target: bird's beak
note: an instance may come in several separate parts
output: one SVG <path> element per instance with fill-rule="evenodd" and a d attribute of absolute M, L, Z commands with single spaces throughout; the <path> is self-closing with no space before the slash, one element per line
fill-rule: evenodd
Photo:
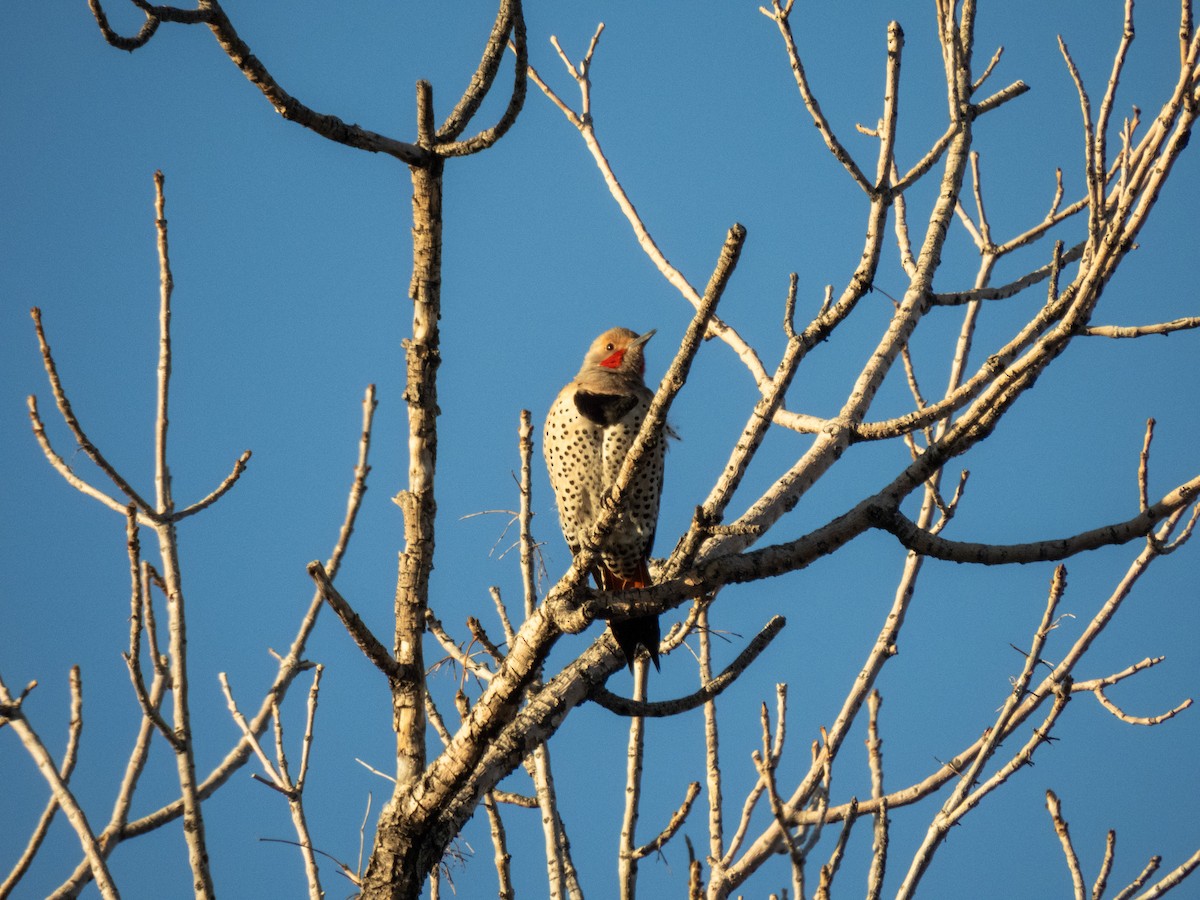
<path fill-rule="evenodd" d="M 632 341 L 630 343 L 627 349 L 632 349 L 644 346 L 656 333 L 656 329 L 651 329 L 651 330 L 639 336 Z"/>

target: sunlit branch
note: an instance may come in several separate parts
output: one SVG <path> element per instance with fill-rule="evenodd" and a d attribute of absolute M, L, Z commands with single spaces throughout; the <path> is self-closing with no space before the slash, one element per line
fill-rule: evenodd
<path fill-rule="evenodd" d="M 0 677 L 0 718 L 14 731 L 49 787 L 55 802 L 61 808 L 82 846 L 88 866 L 102 896 L 108 900 L 119 896 L 118 892 L 85 814 L 68 785 L 62 771 L 54 763 L 53 758 L 37 733 L 28 722 L 21 707 L 20 699 L 13 697 L 4 681 Z"/>
<path fill-rule="evenodd" d="M 893 534 L 910 550 L 939 559 L 988 565 L 1056 561 L 1104 546 L 1118 545 L 1149 535 L 1157 524 L 1174 512 L 1192 503 L 1200 493 L 1200 475 L 1173 491 L 1132 519 L 1083 532 L 1067 538 L 1008 545 L 972 543 L 945 539 L 922 530 L 898 511 L 881 517 L 876 526 Z"/>
<path fill-rule="evenodd" d="M 879 737 L 878 726 L 878 716 L 882 700 L 878 690 L 873 690 L 868 698 L 868 730 L 867 747 L 872 789 L 871 797 L 877 804 L 874 819 L 874 829 L 871 866 L 868 875 L 867 900 L 877 900 L 882 894 L 883 880 L 886 870 L 889 841 L 889 826 L 887 802 L 884 798 L 882 755 L 882 741 Z"/>
<path fill-rule="evenodd" d="M 806 108 L 829 150 L 860 188 L 869 195 L 873 193 L 874 188 L 845 148 L 837 138 L 809 86 L 807 76 L 796 46 L 790 23 L 791 2 L 783 6 L 778 0 L 772 0 L 771 10 L 759 9 L 762 13 L 775 22 L 784 41 L 795 82 Z"/>
<path fill-rule="evenodd" d="M 1052 263 L 1034 270 L 1021 278 L 1007 284 L 995 287 L 985 287 L 953 293 L 931 293 L 929 303 L 935 306 L 954 306 L 981 300 L 986 301 L 1010 299 L 1029 287 L 1046 281 L 1053 273 L 1054 267 Z M 1086 245 L 1081 243 L 1062 253 L 1061 264 L 1066 264 L 1079 260 L 1082 256 Z"/>
<path fill-rule="evenodd" d="M 636 828 L 639 819 L 643 780 L 643 765 L 645 749 L 645 720 L 638 715 L 630 718 L 627 745 L 623 816 L 618 841 L 618 887 L 621 900 L 633 900 L 636 894 L 639 857 L 636 853 Z M 648 667 L 645 657 L 636 660 L 633 669 L 633 702 L 645 702 Z"/>
<path fill-rule="evenodd" d="M 176 522 L 202 511 L 216 502 L 233 487 L 245 470 L 252 455 L 251 450 L 245 450 L 235 463 L 231 472 L 209 495 L 180 511 L 173 513 L 172 518 Z"/>
<path fill-rule="evenodd" d="M 1017 81 L 976 104 L 974 108 L 976 115 L 981 115 L 997 108 L 1005 103 L 1022 95 L 1030 90 L 1030 86 L 1022 81 Z"/>
<path fill-rule="evenodd" d="M 60 808 L 57 796 L 52 792 L 46 806 L 34 827 L 27 844 L 8 875 L 0 884 L 0 897 L 9 897 L 26 873 L 40 849 L 55 817 Z M 58 772 L 60 778 L 64 785 L 70 781 L 78 756 L 79 743 L 83 728 L 81 675 L 77 665 L 70 670 L 70 684 L 71 706 L 67 743 Z M 5 721 L 4 713 L 0 710 L 0 721 Z M 24 699 L 23 693 L 17 703 Z"/>
<path fill-rule="evenodd" d="M 1110 829 L 1107 833 L 1105 851 L 1100 870 L 1093 885 L 1091 895 L 1094 899 L 1103 897 L 1114 860 L 1115 854 L 1116 832 Z"/>
<path fill-rule="evenodd" d="M 1130 724 L 1146 726 L 1154 726 L 1169 720 L 1190 707 L 1193 703 L 1192 698 L 1187 698 L 1176 706 L 1164 713 L 1154 716 L 1144 717 L 1129 715 L 1109 699 L 1100 685 L 1093 689 L 1094 695 L 1103 707 L 1123 722 Z"/>
<path fill-rule="evenodd" d="M 59 410 L 80 448 L 113 482 L 121 493 L 136 506 L 147 523 L 154 522 L 155 512 L 153 508 L 116 470 L 89 439 L 75 415 L 62 384 L 42 323 L 41 310 L 35 306 L 31 311 L 45 369 Z M 97 491 L 88 493 L 116 510 L 123 512 L 126 505 L 108 498 Z M 30 396 L 30 411 L 35 423 L 35 430 L 42 441 L 44 433 L 37 418 L 36 404 Z M 68 469 L 63 462 L 61 472 Z M 61 458 L 55 455 L 52 463 L 56 458 L 61 464 Z M 44 443 L 43 450 L 48 449 L 48 443 Z M 73 486 L 80 486 L 72 481 Z"/>
<path fill-rule="evenodd" d="M 531 66 L 529 70 L 530 77 L 580 132 L 611 194 L 634 231 L 638 243 L 666 280 L 695 308 L 700 308 L 702 297 L 679 270 L 672 265 L 654 240 L 615 174 L 596 136 L 590 112 L 590 81 L 588 75 L 591 59 L 603 28 L 602 24 L 595 33 L 585 59 L 578 68 L 571 65 L 560 48 L 560 54 L 581 92 L 581 113 L 577 113 L 558 97 Z M 748 368 L 757 385 L 761 388 L 769 378 L 758 355 L 735 331 L 715 315 L 709 322 L 709 331 L 729 345 Z"/>
<path fill-rule="evenodd" d="M 725 832 L 723 802 L 724 777 L 721 770 L 720 755 L 720 730 L 715 701 L 710 700 L 703 705 L 703 733 L 705 760 L 705 781 L 707 805 L 707 831 L 710 861 L 721 860 L 725 851 Z M 713 632 L 711 626 L 711 602 L 697 601 L 694 605 L 697 615 L 696 625 L 698 649 L 697 654 L 697 674 L 702 685 L 712 681 L 712 657 Z M 723 861 L 719 863 L 710 862 L 714 881 L 725 864 Z"/>
<path fill-rule="evenodd" d="M 493 793 L 489 791 L 484 797 L 483 804 L 488 817 L 494 850 L 493 860 L 498 880 L 498 897 L 502 900 L 515 900 L 510 867 L 511 855 L 507 847 L 507 835 Z"/>
<path fill-rule="evenodd" d="M 178 799 L 131 822 L 127 819 L 135 787 L 147 761 L 150 739 L 156 730 L 149 720 L 143 719 L 114 807 L 110 823 L 99 839 L 106 853 L 121 841 L 153 831 L 179 818 L 183 812 L 183 801 Z M 278 659 L 277 674 L 249 724 L 254 735 L 260 735 L 295 678 L 300 672 L 313 666 L 304 659 L 304 651 L 325 600 L 318 589 L 312 597 L 287 653 Z M 358 448 L 358 458 L 339 534 L 325 567 L 330 579 L 340 567 L 365 493 L 373 415 L 375 408 L 374 386 L 369 386 L 363 401 L 363 423 Z M 212 795 L 245 764 L 252 752 L 248 741 L 242 738 L 199 785 L 198 794 L 203 799 Z M 160 668 L 152 605 L 147 588 L 143 589 L 146 629 L 157 673 L 148 693 L 152 708 L 159 708 L 169 679 L 166 670 Z M 92 875 L 86 859 L 57 890 L 56 895 L 75 894 Z M 149 579 L 150 567 L 143 562 L 143 569 Z"/>
<path fill-rule="evenodd" d="M 1108 325 L 1090 326 L 1084 329 L 1080 333 L 1087 336 L 1097 336 L 1117 339 L 1134 338 L 1155 334 L 1160 335 L 1167 335 L 1177 331 L 1194 329 L 1200 327 L 1200 317 L 1184 317 L 1165 322 L 1140 326 L 1122 326 Z"/>
<path fill-rule="evenodd" d="M 1052 819 L 1055 830 L 1059 838 L 1071 877 L 1075 897 L 1082 900 L 1086 897 L 1083 877 L 1078 856 L 1071 841 L 1068 824 L 1062 816 L 1060 803 L 1058 797 L 1050 790 L 1046 790 L 1046 805 Z"/>
<path fill-rule="evenodd" d="M 662 831 L 653 839 L 637 848 L 633 852 L 635 857 L 640 859 L 659 851 L 675 835 L 685 822 L 693 804 L 701 789 L 699 782 L 691 782 L 688 787 L 684 799 Z"/>
<path fill-rule="evenodd" d="M 1195 870 L 1200 866 L 1200 850 L 1197 850 L 1193 855 L 1150 887 L 1144 893 L 1139 896 L 1145 900 L 1155 900 L 1179 884 Z M 1157 862 L 1162 857 L 1154 857 Z"/>

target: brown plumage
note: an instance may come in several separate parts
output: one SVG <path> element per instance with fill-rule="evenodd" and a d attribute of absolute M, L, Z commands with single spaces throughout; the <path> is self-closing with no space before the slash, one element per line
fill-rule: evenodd
<path fill-rule="evenodd" d="M 654 394 L 644 385 L 644 346 L 655 331 L 640 335 L 624 327 L 605 331 L 593 342 L 576 377 L 558 394 L 545 421 L 543 448 L 565 538 L 573 555 L 578 553 L 585 536 L 600 516 L 602 505 L 635 441 Z M 660 434 L 647 451 L 641 470 L 629 488 L 620 518 L 600 549 L 593 573 L 602 589 L 616 591 L 645 587 L 651 584 L 647 564 L 655 533 L 662 483 L 665 442 Z M 659 625 L 657 616 L 644 616 L 609 625 L 630 667 L 640 646 L 645 647 L 658 668 Z"/>

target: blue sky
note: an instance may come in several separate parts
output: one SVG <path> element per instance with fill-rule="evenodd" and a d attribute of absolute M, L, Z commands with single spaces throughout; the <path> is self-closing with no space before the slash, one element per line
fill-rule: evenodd
<path fill-rule="evenodd" d="M 379 388 L 370 490 L 338 585 L 376 632 L 386 635 L 402 524 L 390 497 L 405 485 L 402 340 L 409 330 L 409 178 L 397 161 L 336 146 L 278 117 L 200 27 L 168 26 L 132 56 L 104 45 L 83 0 L 6 6 L 0 151 L 0 455 L 6 462 L 0 530 L 10 563 L 0 596 L 0 671 L 11 688 L 40 682 L 24 708 L 57 753 L 66 730 L 68 667 L 83 666 L 86 729 L 74 784 L 93 822 L 104 822 L 138 715 L 120 654 L 128 639 L 128 575 L 122 519 L 72 491 L 46 464 L 29 431 L 24 397 L 35 392 L 48 422 L 55 417 L 27 310 L 38 305 L 75 410 L 94 441 L 134 484 L 151 490 L 157 296 L 152 172 L 165 171 L 175 291 L 171 462 L 180 503 L 207 495 L 246 448 L 255 452 L 245 477 L 219 505 L 181 525 L 199 768 L 210 767 L 236 739 L 215 675 L 225 671 L 244 705 L 255 705 L 312 592 L 304 564 L 329 554 L 345 504 L 366 384 Z M 494 625 L 489 584 L 517 603 L 521 581 L 502 514 L 464 516 L 516 507 L 517 421 L 523 407 L 539 420 L 597 332 L 614 325 L 660 332 L 649 346 L 649 376 L 661 375 L 691 311 L 642 255 L 573 128 L 533 89 L 518 124 L 493 151 L 446 167 L 436 613 L 462 637 L 468 614 Z M 784 342 L 779 325 L 789 271 L 798 272 L 800 317 L 817 309 L 827 282 L 841 289 L 860 255 L 866 205 L 822 144 L 798 99 L 777 31 L 753 4 L 618 3 L 529 5 L 530 60 L 570 103 L 577 97 L 547 39 L 579 58 L 600 19 L 607 24 L 593 68 L 593 112 L 607 155 L 665 254 L 702 287 L 729 226 L 742 221 L 749 239 L 720 311 L 774 366 Z M 966 461 L 972 481 L 949 538 L 1014 542 L 1076 533 L 1136 513 L 1136 464 L 1146 417 L 1157 418 L 1150 493 L 1158 497 L 1198 472 L 1197 333 L 1129 341 L 1079 340 Z M 1088 876 L 1095 877 L 1107 828 L 1119 831 L 1114 883 L 1128 883 L 1155 853 L 1172 869 L 1200 845 L 1188 799 L 1200 796 L 1194 711 L 1152 730 L 1119 723 L 1088 696 L 1076 696 L 1051 745 L 957 828 L 925 880 L 930 897 L 968 883 L 975 897 L 1062 895 L 1070 880 L 1042 800 L 1046 787 L 1059 793 Z M 791 750 L 780 776 L 795 779 L 819 726 L 830 724 L 889 606 L 904 554 L 889 536 L 869 535 L 800 573 L 724 593 L 714 613 L 724 662 L 777 611 L 789 627 L 721 706 L 728 817 L 752 781 L 759 703 L 789 682 Z M 887 785 L 916 782 L 979 735 L 1003 700 L 1043 606 L 1051 565 L 985 570 L 929 563 L 895 658 L 881 676 Z M 241 34 L 286 89 L 313 108 L 402 139 L 412 137 L 415 80 L 429 78 L 442 117 L 472 73 L 493 15 L 486 4 L 226 4 Z M 1004 44 L 994 87 L 1023 78 L 1033 90 L 977 123 L 992 231 L 1005 238 L 1041 219 L 1061 166 L 1069 200 L 1083 191 L 1079 103 L 1054 41 L 1061 32 L 1097 96 L 1122 29 L 1118 2 L 982 4 L 976 66 Z M 945 102 L 931 4 L 797 4 L 796 35 L 814 89 L 839 136 L 867 167 L 876 147 L 852 127 L 878 119 L 887 21 L 898 17 L 906 32 L 898 158 L 911 164 L 944 129 Z M 393 742 L 386 690 L 331 616 L 319 623 L 308 656 L 326 664 L 308 802 L 315 843 L 352 863 L 368 793 L 378 807 L 388 788 L 354 759 L 388 770 Z M 1159 561 L 1076 674 L 1094 678 L 1161 654 L 1167 662 L 1112 692 L 1134 714 L 1158 714 L 1198 691 L 1196 546 Z M 756 395 L 751 381 L 727 347 L 706 344 L 671 419 L 684 439 L 671 449 L 657 551 L 666 554 L 719 471 Z M 625 723 L 594 707 L 579 708 L 552 744 L 563 811 L 586 891 L 604 897 L 612 884 L 624 773 Z M 1101 300 L 1095 323 L 1140 324 L 1195 314 L 1196 203 L 1200 172 L 1194 147 L 1180 161 L 1141 241 Z M 303 888 L 295 850 L 258 839 L 292 836 L 284 803 L 245 771 L 206 805 L 217 890 L 224 897 L 296 896 Z M 819 416 L 836 411 L 892 309 L 878 291 L 800 370 L 787 406 Z M 800 535 L 878 489 L 905 460 L 903 446 L 856 446 L 772 533 L 773 541 Z M 663 825 L 690 780 L 704 780 L 699 716 L 651 724 L 643 841 Z M 1116 111 L 1153 111 L 1175 77 L 1177 8 L 1144 3 Z M 178 826 L 119 848 L 112 869 L 126 896 L 184 896 L 189 880 Z M 9 730 L 0 732 L 0 872 L 7 872 L 44 800 L 44 788 Z M 1066 619 L 1043 655 L 1063 653 L 1139 550 L 1133 544 L 1071 560 Z M 924 321 L 912 348 L 929 393 L 941 387 L 960 313 L 945 309 Z M 807 436 L 772 434 L 731 509 L 740 512 L 808 447 Z M 17 896 L 44 896 L 76 864 L 79 846 L 61 822 Z M 509 839 L 530 847 L 513 871 L 528 897 L 545 891 L 536 814 L 508 809 Z M 986 309 L 973 358 L 977 364 L 1043 301 L 1040 291 Z M 474 821 L 462 838 L 475 854 L 454 876 L 460 898 L 495 895 L 487 831 Z M 540 463 L 535 478 L 535 526 L 553 580 L 569 563 Z M 934 809 L 895 810 L 890 885 L 896 885 Z M 679 888 L 687 859 L 680 840 L 641 865 L 643 895 Z M 937 290 L 969 288 L 977 260 L 961 228 L 948 241 Z M 159 746 L 134 809 L 143 813 L 172 797 L 173 765 Z M 835 773 L 835 798 L 868 792 L 865 759 L 854 737 Z M 675 653 L 650 689 L 660 699 L 692 690 L 696 675 L 688 653 Z M 871 837 L 864 821 L 850 842 L 843 891 L 861 885 Z M 877 401 L 877 419 L 910 404 L 898 368 Z M 899 297 L 905 281 L 889 245 L 877 286 Z M 1041 246 L 999 267 L 996 284 L 1047 258 Z M 747 884 L 747 896 L 764 896 L 788 883 L 782 866 Z M 916 230 L 935 188 L 932 180 L 910 195 L 909 222 Z M 81 473 L 90 470 L 56 421 L 51 438 Z M 557 646 L 550 667 L 582 649 L 599 627 Z M 113 4 L 112 23 L 129 34 L 141 15 Z M 329 896 L 348 894 L 330 866 L 322 871 Z M 432 679 L 447 713 L 454 678 Z M 684 831 L 706 845 L 700 808 Z M 286 710 L 302 717 L 301 689 Z"/>

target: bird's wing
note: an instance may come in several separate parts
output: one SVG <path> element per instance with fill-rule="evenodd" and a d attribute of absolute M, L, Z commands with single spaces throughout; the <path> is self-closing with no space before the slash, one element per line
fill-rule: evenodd
<path fill-rule="evenodd" d="M 594 393 L 580 389 L 575 392 L 575 404 L 581 415 L 593 422 L 605 427 L 614 425 L 626 416 L 638 403 L 640 398 L 635 394 L 612 394 Z"/>

